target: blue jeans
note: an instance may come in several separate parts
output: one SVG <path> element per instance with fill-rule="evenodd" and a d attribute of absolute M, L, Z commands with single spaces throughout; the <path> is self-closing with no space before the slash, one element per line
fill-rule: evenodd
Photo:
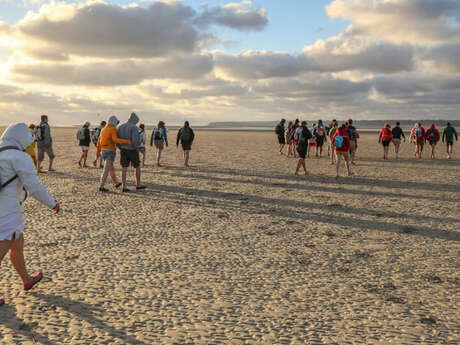
<path fill-rule="evenodd" d="M 106 150 L 102 150 L 102 153 L 101 153 L 103 160 L 106 160 L 114 162 L 115 160 L 116 155 L 116 151 Z"/>

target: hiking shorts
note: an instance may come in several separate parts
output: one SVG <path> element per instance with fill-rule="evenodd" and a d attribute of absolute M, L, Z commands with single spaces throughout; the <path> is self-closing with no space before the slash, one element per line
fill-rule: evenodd
<path fill-rule="evenodd" d="M 89 146 L 80 146 L 83 153 L 84 152 L 89 151 Z"/>
<path fill-rule="evenodd" d="M 124 168 L 128 168 L 132 163 L 133 168 L 137 168 L 140 166 L 140 162 L 139 151 L 135 150 L 131 150 L 121 149 L 120 165 Z"/>
<path fill-rule="evenodd" d="M 192 143 L 190 142 L 181 142 L 182 147 L 184 151 L 190 151 L 191 149 L 191 147 Z"/>
<path fill-rule="evenodd" d="M 382 141 L 383 148 L 384 147 L 389 147 L 391 140 L 387 140 L 389 141 Z"/>
<path fill-rule="evenodd" d="M 283 133 L 282 135 L 278 135 L 278 141 L 280 145 L 282 145 L 286 144 L 285 137 Z"/>
<path fill-rule="evenodd" d="M 116 151 L 106 150 L 102 150 L 101 155 L 102 158 L 105 162 L 106 160 L 109 161 L 114 162 L 115 160 L 116 155 Z"/>
<path fill-rule="evenodd" d="M 45 153 L 48 155 L 49 159 L 54 159 L 55 157 L 52 146 L 50 145 L 48 146 L 39 146 L 37 147 L 38 155 L 38 161 L 43 161 L 45 157 Z"/>
<path fill-rule="evenodd" d="M 429 143 L 431 146 L 436 146 L 437 142 L 438 141 L 432 140 L 430 140 Z"/>
<path fill-rule="evenodd" d="M 154 144 L 157 149 L 161 149 L 161 151 L 164 147 L 164 143 L 163 139 L 159 139 L 161 140 L 154 140 Z"/>
<path fill-rule="evenodd" d="M 306 143 L 302 143 L 304 144 L 299 144 L 297 147 L 297 151 L 299 155 L 299 158 L 304 159 L 306 158 L 307 152 L 307 147 Z"/>
<path fill-rule="evenodd" d="M 446 141 L 446 146 L 453 146 L 454 143 L 453 140 L 451 141 Z"/>

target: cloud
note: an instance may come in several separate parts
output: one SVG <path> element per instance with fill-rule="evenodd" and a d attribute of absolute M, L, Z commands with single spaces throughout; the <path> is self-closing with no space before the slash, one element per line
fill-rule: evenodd
<path fill-rule="evenodd" d="M 353 22 L 350 34 L 357 35 L 366 35 L 394 42 L 410 42 L 415 44 L 453 41 L 460 41 L 460 2 L 456 0 L 335 0 L 325 8 L 330 18 L 342 18 Z"/>
<path fill-rule="evenodd" d="M 71 63 L 59 64 L 54 63 L 50 64 L 45 63 L 33 64 L 15 64 L 11 70 L 15 80 L 23 82 L 29 82 L 62 85 L 110 86 L 138 84 L 147 79 L 162 79 L 166 78 L 175 79 L 194 79 L 202 77 L 213 70 L 213 57 L 208 54 L 202 54 L 200 55 L 181 56 L 171 57 L 166 59 L 134 60 L 122 60 L 102 62 L 96 62 L 84 64 L 73 64 Z"/>
<path fill-rule="evenodd" d="M 213 24 L 224 26 L 239 30 L 263 30 L 268 23 L 267 12 L 263 9 L 251 9 L 252 1 L 243 1 L 238 3 L 228 3 L 219 7 L 209 8 L 206 5 L 204 12 L 196 19 L 196 23 L 201 26 L 205 26 Z"/>
<path fill-rule="evenodd" d="M 38 14 L 29 15 L 17 25 L 16 29 L 24 36 L 34 38 L 71 54 L 111 58 L 136 57 L 151 57 L 164 56 L 174 52 L 191 52 L 196 49 L 199 39 L 199 33 L 192 23 L 195 12 L 192 8 L 177 2 L 156 2 L 147 8 L 139 7 L 123 7 L 99 2 L 94 3 L 72 4 L 54 3 L 42 6 Z"/>
<path fill-rule="evenodd" d="M 302 72 L 306 68 L 305 64 L 305 60 L 303 56 L 294 56 L 286 53 L 262 51 L 248 51 L 238 55 L 230 55 L 222 53 L 217 53 L 215 57 L 216 63 L 216 67 L 232 78 L 247 79 L 260 79 L 278 77 L 288 77 L 295 76 Z"/>
<path fill-rule="evenodd" d="M 460 42 L 458 43 L 454 43 L 440 44 L 431 46 L 423 51 L 421 55 L 421 59 L 428 63 L 431 67 L 444 72 L 449 73 L 460 73 Z"/>
<path fill-rule="evenodd" d="M 409 45 L 400 45 L 384 42 L 378 42 L 360 39 L 351 39 L 341 35 L 326 41 L 317 41 L 314 45 L 305 47 L 303 54 L 295 55 L 280 52 L 258 51 L 248 51 L 238 55 L 216 54 L 216 66 L 230 77 L 244 79 L 260 79 L 280 77 L 293 77 L 309 72 L 321 72 L 364 71 L 374 73 L 395 73 L 403 71 L 411 71 L 414 67 L 414 49 Z"/>

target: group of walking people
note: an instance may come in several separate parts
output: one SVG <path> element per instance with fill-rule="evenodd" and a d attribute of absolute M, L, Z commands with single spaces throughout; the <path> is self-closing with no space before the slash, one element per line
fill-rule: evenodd
<path fill-rule="evenodd" d="M 360 136 L 351 119 L 339 125 L 335 119 L 326 127 L 321 119 L 308 128 L 306 121 L 295 120 L 287 124 L 284 118 L 274 127 L 279 145 L 279 152 L 282 156 L 287 145 L 287 156 L 296 158 L 298 154 L 299 159 L 295 173 L 297 175 L 301 168 L 308 175 L 305 159 L 313 155 L 313 149 L 316 158 L 321 158 L 323 154 L 323 147 L 327 145 L 327 152 L 331 162 L 336 168 L 336 176 L 338 178 L 342 159 L 346 167 L 348 176 L 354 175 L 350 167 L 355 164 L 355 157 Z M 433 122 L 427 130 L 418 121 L 412 129 L 410 135 L 410 142 L 414 144 L 414 157 L 421 159 L 425 143 L 429 143 L 431 150 L 430 157 L 435 160 L 435 150 L 439 140 L 446 144 L 447 159 L 452 159 L 454 141 L 458 140 L 457 132 L 449 121 L 441 134 Z M 379 132 L 378 143 L 383 145 L 383 160 L 389 159 L 389 153 L 390 143 L 394 145 L 395 156 L 399 159 L 400 143 L 407 140 L 400 122 L 396 122 L 393 128 L 387 122 Z"/>
<path fill-rule="evenodd" d="M 340 177 L 340 168 L 342 160 L 345 162 L 348 177 L 353 174 L 351 167 L 355 162 L 355 156 L 358 146 L 359 133 L 353 124 L 353 120 L 350 119 L 339 126 L 338 122 L 334 119 L 327 127 L 322 120 L 312 124 L 311 128 L 308 128 L 306 121 L 301 121 L 297 119 L 286 126 L 286 120 L 282 118 L 275 128 L 275 132 L 278 138 L 279 148 L 279 153 L 282 155 L 287 144 L 287 157 L 299 158 L 295 172 L 296 176 L 302 168 L 306 176 L 309 173 L 305 163 L 306 158 L 312 156 L 314 151 L 315 157 L 322 158 L 324 145 L 327 145 L 327 153 L 330 158 L 331 165 L 335 165 L 336 171 L 336 177 Z"/>
<path fill-rule="evenodd" d="M 91 140 L 96 147 L 96 158 L 92 164 L 96 167 L 99 161 L 99 166 L 104 169 L 100 181 L 99 192 L 109 192 L 105 186 L 109 174 L 116 189 L 122 187 L 122 192 L 130 192 L 126 182 L 127 170 L 131 165 L 135 170 L 136 190 L 141 190 L 146 188 L 141 183 L 141 168 L 145 167 L 147 151 L 146 147 L 147 141 L 146 129 L 144 124 L 137 125 L 140 120 L 136 113 L 132 113 L 130 117 L 126 123 L 119 125 L 119 119 L 115 116 L 111 116 L 108 121 L 104 121 L 91 132 L 89 128 L 91 123 L 87 122 L 77 131 L 77 138 L 82 151 L 82 155 L 78 164 L 80 167 L 88 167 L 86 163 L 89 149 L 89 144 Z M 163 121 L 159 121 L 157 126 L 152 130 L 150 141 L 150 146 L 155 146 L 156 150 L 156 166 L 161 167 L 160 159 L 165 146 L 168 147 L 168 131 Z M 187 121 L 178 132 L 176 145 L 182 144 L 185 166 L 189 167 L 189 155 L 195 136 L 194 132 Z M 115 171 L 114 161 L 116 157 L 117 147 L 120 151 L 120 164 L 122 168 L 121 182 L 118 181 Z"/>
<path fill-rule="evenodd" d="M 458 135 L 455 129 L 449 121 L 443 131 L 442 136 L 436 126 L 433 122 L 426 131 L 421 122 L 417 122 L 410 131 L 410 142 L 414 144 L 414 156 L 419 159 L 421 159 L 425 144 L 427 143 L 431 146 L 430 159 L 436 159 L 436 147 L 440 140 L 446 145 L 446 149 L 447 159 L 452 159 L 454 140 L 458 142 Z M 380 132 L 378 142 L 382 144 L 384 154 L 383 159 L 389 159 L 389 151 L 390 143 L 394 143 L 395 155 L 398 159 L 400 145 L 402 140 L 406 141 L 406 137 L 398 121 L 396 124 L 392 129 L 390 124 L 386 123 Z"/>

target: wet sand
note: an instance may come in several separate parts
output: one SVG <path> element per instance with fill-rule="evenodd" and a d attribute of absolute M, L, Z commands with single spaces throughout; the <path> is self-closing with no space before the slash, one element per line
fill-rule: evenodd
<path fill-rule="evenodd" d="M 198 132 L 191 156 L 191 169 L 181 168 L 181 152 L 172 145 L 164 153 L 163 168 L 153 167 L 154 153 L 148 150 L 148 167 L 144 169 L 143 179 L 148 189 L 139 193 L 122 194 L 109 187 L 113 193 L 97 194 L 100 169 L 77 169 L 80 151 L 75 142 L 75 130 L 55 129 L 56 172 L 40 176 L 62 205 L 62 214 L 56 217 L 35 201 L 27 200 L 26 256 L 31 271 L 43 270 L 45 279 L 27 294 L 6 258 L 1 264 L 0 292 L 8 303 L 0 308 L 0 344 L 451 344 L 460 343 L 460 289 L 459 152 L 451 162 L 444 159 L 443 145 L 438 148 L 439 160 L 414 160 L 412 144 L 403 145 L 401 159 L 384 162 L 375 135 L 364 134 L 360 143 L 354 177 L 337 180 L 327 158 L 308 160 L 311 176 L 293 177 L 296 160 L 278 156 L 276 149 L 276 138 L 272 133 Z M 92 146 L 89 157 L 92 162 L 95 152 Z"/>

